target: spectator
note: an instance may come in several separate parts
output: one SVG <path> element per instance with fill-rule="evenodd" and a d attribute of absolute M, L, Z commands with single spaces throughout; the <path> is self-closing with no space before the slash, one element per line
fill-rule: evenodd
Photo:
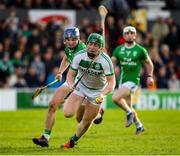
<path fill-rule="evenodd" d="M 40 42 L 40 35 L 38 29 L 37 30 L 36 28 L 32 30 L 32 37 L 31 35 L 28 39 L 28 42 L 27 45 L 29 49 L 32 45 L 36 44 L 39 44 Z"/>
<path fill-rule="evenodd" d="M 41 78 L 39 77 L 44 77 L 45 80 L 45 65 L 43 61 L 42 63 L 41 57 L 38 53 L 36 56 L 35 54 L 34 60 L 31 65 L 32 67 L 32 68 L 36 69 L 36 74 L 38 78 L 39 79 Z"/>
<path fill-rule="evenodd" d="M 37 74 L 36 73 L 36 69 L 31 66 L 29 66 L 27 70 L 27 72 L 25 76 L 25 81 L 26 79 L 27 85 L 28 87 L 33 88 L 40 86 L 40 85 Z"/>
<path fill-rule="evenodd" d="M 31 36 L 32 35 L 32 31 L 30 29 L 28 24 L 27 23 L 23 23 L 22 26 L 22 27 L 19 31 L 20 35 L 22 35 L 22 36 L 27 38 Z"/>
<path fill-rule="evenodd" d="M 168 64 L 168 63 L 170 60 L 170 50 L 168 45 L 164 44 L 162 45 L 161 45 L 160 49 L 160 53 L 161 59 L 163 63 L 164 64 Z"/>
<path fill-rule="evenodd" d="M 14 52 L 14 55 L 11 61 L 14 67 L 19 66 L 23 66 L 22 52 L 19 50 L 18 50 Z"/>
<path fill-rule="evenodd" d="M 19 65 L 20 66 L 16 66 L 15 69 L 14 75 L 13 73 L 11 77 L 10 76 L 9 84 L 11 87 L 20 88 L 22 88 L 27 87 L 26 80 L 24 78 L 24 71 L 23 67 Z"/>
<path fill-rule="evenodd" d="M 163 89 L 167 89 L 168 88 L 166 74 L 166 70 L 165 66 L 162 66 L 159 70 L 158 76 L 157 83 L 158 88 Z"/>
<path fill-rule="evenodd" d="M 169 29 L 167 24 L 166 24 L 164 19 L 161 17 L 159 17 L 157 21 L 155 21 L 157 22 L 153 24 L 151 31 L 152 34 L 154 39 L 158 40 L 159 42 L 162 41 L 163 38 L 169 33 Z"/>
<path fill-rule="evenodd" d="M 180 88 L 180 80 L 178 80 L 176 75 L 174 72 L 172 75 L 171 73 L 170 79 L 168 81 L 168 88 L 171 90 L 179 90 Z"/>
<path fill-rule="evenodd" d="M 48 47 L 44 55 L 43 56 L 43 60 L 45 63 L 45 70 L 46 68 L 45 73 L 45 77 L 47 77 L 48 73 L 52 72 L 53 67 L 54 69 L 54 64 L 53 51 L 52 47 Z"/>
<path fill-rule="evenodd" d="M 4 87 L 8 87 L 9 85 L 9 78 L 12 74 L 14 69 L 9 57 L 9 54 L 7 53 L 5 53 L 2 60 L 0 60 L 0 76 L 1 74 L 0 79 L 0 86 Z"/>
<path fill-rule="evenodd" d="M 53 72 L 50 72 L 47 76 L 46 84 L 48 84 L 53 81 L 54 81 L 55 77 L 58 72 L 58 67 L 54 67 L 52 71 Z M 52 88 L 57 88 L 62 85 L 65 81 L 65 77 L 63 75 L 61 82 L 59 82 L 49 87 Z"/>
<path fill-rule="evenodd" d="M 166 74 L 167 78 L 171 78 L 170 77 L 175 71 L 175 64 L 174 60 L 171 59 L 168 63 L 167 65 L 167 69 L 165 70 L 167 70 Z"/>
<path fill-rule="evenodd" d="M 155 73 L 158 73 L 159 68 L 163 65 L 163 63 L 160 57 L 159 52 L 158 45 L 158 41 L 157 40 L 153 40 L 152 46 L 149 50 L 150 54 L 149 54 L 152 60 L 154 65 L 154 69 Z"/>
<path fill-rule="evenodd" d="M 19 18 L 17 17 L 16 12 L 17 11 L 13 10 L 10 12 L 10 16 L 6 19 L 6 23 L 9 24 L 10 27 L 12 32 L 17 33 L 18 29 L 19 22 Z"/>
<path fill-rule="evenodd" d="M 2 59 L 4 54 L 3 45 L 4 44 L 0 43 L 0 61 Z"/>
<path fill-rule="evenodd" d="M 173 51 L 177 48 L 180 42 L 180 34 L 176 25 L 172 25 L 172 28 L 171 26 L 170 31 L 167 35 L 166 37 L 165 35 L 164 42 L 169 45 L 170 49 Z"/>

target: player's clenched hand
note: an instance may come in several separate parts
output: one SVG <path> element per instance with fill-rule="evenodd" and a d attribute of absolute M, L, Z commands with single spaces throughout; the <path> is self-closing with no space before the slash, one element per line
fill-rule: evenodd
<path fill-rule="evenodd" d="M 63 80 L 62 79 L 62 73 L 58 73 L 55 78 L 56 79 L 59 81 Z"/>
<path fill-rule="evenodd" d="M 104 96 L 105 95 L 99 94 L 101 95 L 97 96 L 95 100 L 97 104 L 101 104 L 103 102 Z"/>
<path fill-rule="evenodd" d="M 149 86 L 153 86 L 154 85 L 154 81 L 153 77 L 148 77 L 147 80 L 147 85 Z"/>

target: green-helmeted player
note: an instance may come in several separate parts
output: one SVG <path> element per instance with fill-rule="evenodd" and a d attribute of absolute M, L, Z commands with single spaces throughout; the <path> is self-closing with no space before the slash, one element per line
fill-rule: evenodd
<path fill-rule="evenodd" d="M 66 82 L 56 90 L 49 104 L 48 110 L 45 123 L 45 127 L 43 135 L 39 138 L 33 138 L 33 140 L 34 144 L 39 145 L 42 147 L 47 147 L 50 137 L 51 131 L 54 125 L 55 121 L 55 114 L 60 105 L 64 103 L 64 99 L 69 92 L 71 91 L 68 86 Z M 60 82 L 62 78 L 62 75 L 69 65 L 71 65 L 73 59 L 75 55 L 79 52 L 84 49 L 86 49 L 86 45 L 80 40 L 80 36 L 79 29 L 76 27 L 71 27 L 66 29 L 65 30 L 63 36 L 65 47 L 65 56 L 64 56 L 59 68 L 56 78 L 56 80 L 57 78 Z M 99 113 L 98 119 L 102 117 Z"/>
<path fill-rule="evenodd" d="M 135 27 L 129 26 L 128 26 L 123 29 L 123 35 L 125 40 L 125 44 L 116 47 L 116 48 L 113 53 L 112 60 L 114 64 L 118 62 L 120 65 L 120 73 L 121 71 L 120 77 L 119 88 L 114 93 L 112 98 L 115 103 L 127 112 L 127 120 L 126 127 L 129 127 L 133 122 L 134 120 L 136 127 L 136 133 L 137 135 L 141 134 L 144 130 L 143 124 L 142 124 L 137 115 L 137 114 L 133 108 L 131 102 L 131 93 L 135 92 L 140 82 L 140 71 L 143 64 L 145 64 L 147 68 L 147 74 L 148 72 L 147 80 L 147 84 L 152 86 L 154 82 L 153 77 L 153 65 L 151 60 L 145 48 L 135 42 L 136 36 L 136 31 Z"/>
<path fill-rule="evenodd" d="M 81 120 L 74 135 L 70 138 L 66 144 L 61 147 L 68 148 L 73 148 L 77 142 L 84 134 L 88 129 L 101 108 L 102 102 L 105 96 L 114 89 L 115 85 L 115 78 L 113 66 L 111 59 L 102 49 L 104 42 L 103 36 L 97 33 L 93 33 L 89 35 L 87 43 L 87 49 L 84 50 L 78 53 L 74 58 L 68 73 L 67 80 L 69 87 L 74 91 L 65 102 L 64 107 L 64 115 L 67 117 L 72 117 L 77 111 L 81 105 L 82 101 L 86 98 L 86 104 L 84 110 L 83 116 L 81 116 Z M 75 83 L 74 79 L 77 74 L 83 76 L 78 84 L 74 90 L 74 83 Z M 86 71 L 84 75 L 83 74 Z"/>

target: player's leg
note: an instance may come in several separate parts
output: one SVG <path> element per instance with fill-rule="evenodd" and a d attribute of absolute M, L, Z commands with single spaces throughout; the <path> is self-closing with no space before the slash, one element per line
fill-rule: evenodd
<path fill-rule="evenodd" d="M 80 123 L 83 117 L 85 109 L 85 105 L 83 105 L 81 104 L 76 114 L 76 119 L 78 123 Z"/>
<path fill-rule="evenodd" d="M 126 86 L 122 86 L 117 90 L 115 90 L 113 95 L 112 98 L 113 102 L 115 103 L 124 110 L 127 111 L 130 109 L 126 102 L 127 101 L 122 100 L 126 97 L 129 96 L 130 92 L 129 88 L 125 87 Z"/>
<path fill-rule="evenodd" d="M 79 123 L 76 133 L 79 139 L 84 133 L 85 133 L 90 126 L 92 122 L 92 120 L 93 122 L 98 113 L 100 109 L 100 105 L 95 105 L 89 102 L 88 102 L 86 106 L 85 107 L 85 111 L 81 122 Z"/>
<path fill-rule="evenodd" d="M 76 119 L 79 123 L 80 122 L 84 113 L 84 107 L 86 104 L 87 100 L 85 99 L 79 108 L 77 112 Z M 101 110 L 100 108 L 99 112 L 94 121 L 94 124 L 100 124 L 101 123 L 103 119 L 104 110 L 101 106 Z"/>
<path fill-rule="evenodd" d="M 85 99 L 79 108 L 77 112 L 76 117 L 77 122 L 80 122 L 82 119 L 84 113 L 84 109 L 86 104 L 86 99 Z M 101 123 L 103 119 L 104 110 L 101 106 L 101 110 L 100 108 L 99 112 L 94 121 L 94 124 L 100 124 Z"/>
<path fill-rule="evenodd" d="M 48 111 L 46 116 L 45 127 L 43 135 L 39 138 L 33 138 L 33 142 L 36 144 L 41 146 L 42 147 L 47 147 L 48 145 L 48 141 L 49 141 L 52 128 L 55 122 L 55 116 L 57 108 L 61 105 L 64 101 L 65 96 L 68 94 L 69 90 L 70 89 L 66 86 L 62 86 L 58 88 L 55 92 L 49 104 Z"/>
<path fill-rule="evenodd" d="M 125 111 L 126 111 L 126 119 L 127 117 L 126 127 L 129 127 L 133 122 L 133 113 L 131 109 L 127 103 L 125 99 L 127 97 L 130 95 L 130 90 L 129 88 L 125 86 L 121 86 L 118 90 L 115 91 L 112 97 L 113 102 L 114 102 Z"/>
<path fill-rule="evenodd" d="M 100 124 L 102 122 L 104 113 L 104 109 L 101 107 L 98 114 L 95 119 L 94 122 L 94 124 Z"/>
<path fill-rule="evenodd" d="M 126 101 L 128 105 L 131 109 L 133 112 L 134 116 L 133 120 L 135 124 L 136 128 L 136 133 L 134 134 L 138 135 L 144 131 L 144 129 L 143 125 L 138 116 L 136 111 L 135 110 L 132 105 L 131 99 L 131 95 L 130 95 L 124 99 L 126 100 Z"/>
<path fill-rule="evenodd" d="M 75 114 L 78 110 L 80 106 L 80 105 L 83 101 L 84 100 L 84 96 L 82 96 L 78 95 L 73 92 L 66 100 L 64 104 L 63 113 L 64 111 L 64 116 L 67 118 L 69 118 L 75 115 Z"/>
<path fill-rule="evenodd" d="M 86 106 L 85 104 L 85 109 L 83 117 L 77 128 L 76 132 L 65 145 L 61 146 L 63 147 L 68 148 L 73 148 L 77 142 L 82 136 L 89 128 L 97 115 L 100 109 L 100 105 L 95 105 L 89 102 L 87 102 Z"/>
<path fill-rule="evenodd" d="M 137 113 L 134 109 L 133 107 L 132 109 L 134 113 L 134 122 L 136 127 L 136 131 L 135 134 L 137 135 L 141 134 L 144 130 L 144 127 L 142 123 L 137 114 Z"/>
<path fill-rule="evenodd" d="M 81 103 L 83 102 L 84 98 L 83 96 L 78 95 L 74 93 L 72 93 L 65 102 L 63 112 L 64 110 L 64 116 L 68 118 L 73 116 L 79 109 Z M 67 144 L 61 146 L 61 147 L 70 148 L 74 147 L 75 143 L 75 141 L 71 139 L 66 143 Z"/>

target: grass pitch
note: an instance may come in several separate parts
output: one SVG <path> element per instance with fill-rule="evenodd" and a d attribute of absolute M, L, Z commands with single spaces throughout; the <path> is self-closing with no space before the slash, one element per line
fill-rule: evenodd
<path fill-rule="evenodd" d="M 76 123 L 75 118 L 67 119 L 63 117 L 62 109 L 57 112 L 57 119 L 51 135 L 50 146 L 47 148 L 42 148 L 37 146 L 32 143 L 32 137 L 38 137 L 42 134 L 44 127 L 44 123 L 46 112 L 48 110 L 42 109 L 30 110 L 20 110 L 13 112 L 0 112 L 0 154 L 11 155 L 28 155 L 26 154 L 35 155 L 85 155 L 89 154 L 94 155 L 129 155 L 133 154 L 137 155 L 154 155 L 158 154 L 163 155 L 180 154 L 180 111 L 171 110 L 165 111 L 166 110 L 156 111 L 142 111 L 138 112 L 140 117 L 144 124 L 145 128 L 145 132 L 140 136 L 135 136 L 135 127 L 134 125 L 128 128 L 125 128 L 125 113 L 118 109 L 110 110 L 106 110 L 103 122 L 99 125 L 93 125 L 89 130 L 79 141 L 78 146 L 73 149 L 67 150 L 60 148 L 60 145 L 64 144 L 68 139 L 71 136 L 75 133 L 76 127 Z"/>

